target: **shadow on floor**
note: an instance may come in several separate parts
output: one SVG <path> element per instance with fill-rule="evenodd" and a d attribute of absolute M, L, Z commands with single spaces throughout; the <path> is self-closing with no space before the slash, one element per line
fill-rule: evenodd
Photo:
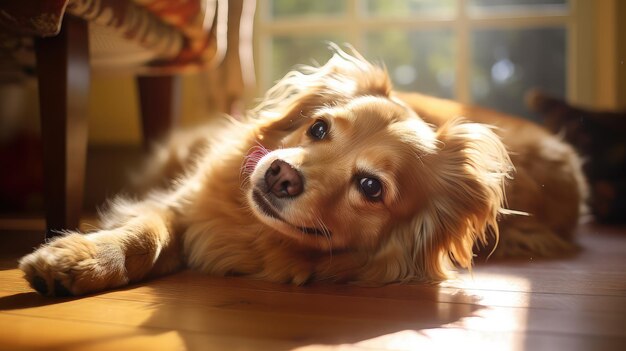
<path fill-rule="evenodd" d="M 147 328 L 162 328 L 162 332 L 178 332 L 187 349 L 201 349 L 210 347 L 212 341 L 222 345 L 225 339 L 229 348 L 264 348 L 265 343 L 272 349 L 289 349 L 302 346 L 351 344 L 401 332 L 412 331 L 420 333 L 424 329 L 437 328 L 473 315 L 482 308 L 477 297 L 467 295 L 460 290 L 442 288 L 430 285 L 395 285 L 373 288 L 325 284 L 297 287 L 251 281 L 241 278 L 213 278 L 190 272 L 182 272 L 188 277 L 174 286 L 167 284 L 168 277 L 155 281 L 151 286 L 158 297 L 155 302 L 157 307 L 149 318 L 141 326 Z"/>

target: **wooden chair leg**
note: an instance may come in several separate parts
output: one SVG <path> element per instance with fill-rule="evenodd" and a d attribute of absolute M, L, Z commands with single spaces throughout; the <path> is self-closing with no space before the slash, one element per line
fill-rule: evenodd
<path fill-rule="evenodd" d="M 87 22 L 67 15 L 63 22 L 61 32 L 54 37 L 36 39 L 35 44 L 39 85 L 39 97 L 41 128 L 43 143 L 44 183 L 47 229 L 46 238 L 58 235 L 58 230 L 78 228 L 82 206 L 87 142 L 87 107 L 90 82 L 90 75 Z"/>
<path fill-rule="evenodd" d="M 141 76 L 137 77 L 137 82 L 139 90 L 141 118 L 142 120 L 143 144 L 146 149 L 153 143 L 164 137 L 171 128 L 175 126 L 179 117 L 180 105 L 181 85 L 179 76 L 165 75 L 167 76 Z"/>

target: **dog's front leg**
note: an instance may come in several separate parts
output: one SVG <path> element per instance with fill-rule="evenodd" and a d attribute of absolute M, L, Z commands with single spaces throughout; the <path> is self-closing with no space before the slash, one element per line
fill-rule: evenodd
<path fill-rule="evenodd" d="M 175 232 L 174 213 L 169 209 L 152 206 L 148 203 L 131 204 L 133 214 L 120 219 L 107 229 L 88 234 L 72 233 L 56 238 L 20 260 L 19 267 L 25 274 L 25 278 L 33 288 L 42 294 L 52 296 L 79 295 L 119 287 L 151 275 L 163 274 L 177 269 L 181 264 L 179 245 Z"/>

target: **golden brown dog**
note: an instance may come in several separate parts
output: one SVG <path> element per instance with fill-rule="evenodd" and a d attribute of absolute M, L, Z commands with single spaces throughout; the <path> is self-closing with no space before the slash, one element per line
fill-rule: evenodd
<path fill-rule="evenodd" d="M 385 71 L 364 60 L 356 52 L 351 55 L 338 49 L 325 66 L 290 72 L 269 91 L 262 102 L 241 122 L 230 120 L 220 127 L 212 126 L 178 135 L 159 151 L 145 182 L 179 168 L 183 172 L 167 186 L 152 191 L 139 200 L 116 199 L 102 218 L 102 229 L 87 235 L 72 232 L 48 243 L 19 261 L 26 278 L 34 288 L 44 295 L 82 294 L 117 287 L 151 276 L 168 273 L 186 266 L 214 275 L 238 274 L 266 280 L 298 284 L 318 280 L 379 284 L 409 281 L 438 281 L 445 278 L 450 266 L 471 267 L 474 245 L 499 242 L 496 253 L 507 255 L 553 255 L 572 249 L 571 234 L 577 222 L 586 193 L 579 160 L 571 148 L 532 123 L 492 112 L 426 96 L 393 92 Z"/>

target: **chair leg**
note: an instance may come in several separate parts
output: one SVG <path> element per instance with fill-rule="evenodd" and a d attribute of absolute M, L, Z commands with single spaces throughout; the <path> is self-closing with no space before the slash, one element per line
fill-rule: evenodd
<path fill-rule="evenodd" d="M 54 37 L 36 39 L 35 43 L 39 89 L 39 97 L 41 128 L 43 144 L 44 180 L 44 190 L 47 226 L 46 239 L 59 234 L 59 230 L 78 228 L 82 206 L 87 144 L 87 107 L 90 82 L 90 75 L 87 22 L 78 18 L 65 16 L 60 33 Z"/>
<path fill-rule="evenodd" d="M 179 117 L 181 88 L 180 77 L 172 75 L 166 75 L 164 76 L 137 76 L 137 82 L 139 90 L 141 117 L 142 121 L 143 143 L 145 149 L 149 148 L 151 144 L 163 138 L 171 128 L 175 126 Z"/>

